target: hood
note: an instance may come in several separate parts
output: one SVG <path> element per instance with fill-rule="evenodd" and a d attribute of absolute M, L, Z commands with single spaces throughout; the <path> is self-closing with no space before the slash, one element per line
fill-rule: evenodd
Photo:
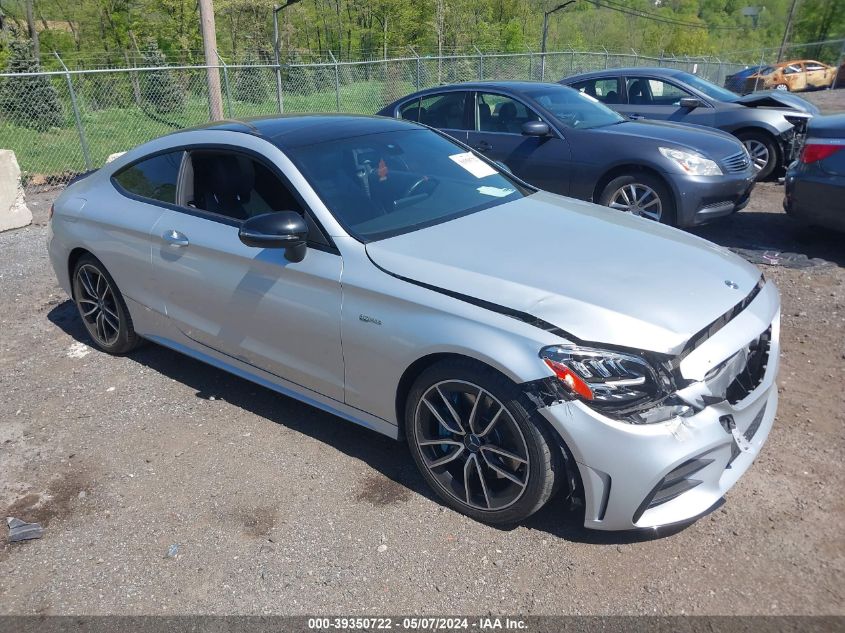
<path fill-rule="evenodd" d="M 758 269 L 724 249 L 682 231 L 596 205 L 540 191 L 528 197 L 410 233 L 367 244 L 367 253 L 375 264 L 394 275 L 531 315 L 550 323 L 581 340 L 676 354 L 691 337 L 748 296 L 761 276 Z M 733 290 L 725 281 L 733 282 L 739 287 Z"/>
<path fill-rule="evenodd" d="M 680 146 L 718 158 L 729 156 L 742 151 L 741 143 L 733 136 L 726 132 L 710 127 L 680 123 L 669 122 L 660 120 L 639 119 L 635 120 L 627 120 L 617 124 L 592 129 L 591 132 L 601 132 L 616 135 L 623 135 L 628 136 L 640 143 L 645 139 L 649 139 L 657 143 Z"/>
<path fill-rule="evenodd" d="M 750 107 L 783 108 L 797 111 L 812 115 L 816 115 L 820 114 L 820 110 L 814 105 L 802 98 L 784 91 L 770 90 L 765 91 L 758 91 L 742 96 L 734 102 Z"/>

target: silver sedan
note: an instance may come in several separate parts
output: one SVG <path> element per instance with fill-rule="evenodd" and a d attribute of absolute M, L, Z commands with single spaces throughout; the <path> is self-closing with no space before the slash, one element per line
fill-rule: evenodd
<path fill-rule="evenodd" d="M 48 250 L 59 282 L 74 301 L 93 343 L 107 353 L 126 354 L 145 338 L 409 444 L 411 456 L 432 488 L 450 507 L 487 523 L 514 523 L 536 512 L 557 492 L 583 498 L 586 527 L 608 530 L 647 528 L 692 520 L 712 507 L 750 466 L 769 434 L 777 407 L 779 296 L 754 267 L 713 244 L 657 223 L 533 189 L 459 143 L 412 122 L 371 117 L 301 116 L 222 122 L 172 134 L 137 148 L 68 187 L 54 203 Z"/>

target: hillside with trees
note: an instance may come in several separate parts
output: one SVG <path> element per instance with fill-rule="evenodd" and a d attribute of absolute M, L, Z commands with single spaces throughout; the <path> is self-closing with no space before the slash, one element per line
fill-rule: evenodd
<path fill-rule="evenodd" d="M 456 51 L 522 51 L 539 49 L 544 11 L 559 5 L 561 0 L 311 0 L 301 0 L 280 12 L 282 46 L 285 57 L 304 60 L 333 54 L 342 59 L 365 59 L 409 54 L 411 45 L 421 54 Z M 580 0 L 549 18 L 548 49 L 628 50 L 665 55 L 732 54 L 735 59 L 754 49 L 779 46 L 791 0 L 759 0 L 754 3 L 737 0 Z M 30 39 L 34 30 L 43 66 L 52 67 L 56 62 L 50 53 L 55 49 L 74 67 L 123 66 L 144 61 L 144 43 L 153 38 L 169 63 L 201 63 L 201 44 L 197 0 L 0 0 L 3 22 L 0 61 L 4 67 L 12 39 Z M 272 0 L 215 0 L 219 52 L 226 60 L 272 60 Z M 799 0 L 791 41 L 805 42 L 845 36 L 845 8 L 840 0 Z M 748 5 L 759 8 L 756 18 L 744 14 Z M 838 57 L 838 46 L 817 54 Z M 650 19 L 633 16 L 632 12 L 648 13 Z"/>

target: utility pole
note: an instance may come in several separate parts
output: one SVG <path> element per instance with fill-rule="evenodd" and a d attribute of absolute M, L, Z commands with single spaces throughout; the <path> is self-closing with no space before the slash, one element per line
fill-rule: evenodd
<path fill-rule="evenodd" d="M 205 62 L 207 69 L 207 78 L 210 120 L 219 120 L 223 118 L 223 108 L 220 77 L 218 72 L 216 33 L 213 4 L 213 0 L 198 0 L 204 51 Z"/>
<path fill-rule="evenodd" d="M 546 47 L 548 30 L 548 19 L 550 15 L 565 8 L 566 7 L 576 2 L 576 0 L 570 0 L 548 11 L 544 11 L 543 25 L 541 43 L 541 79 L 545 80 Z"/>
<path fill-rule="evenodd" d="M 777 62 L 781 62 L 784 54 L 784 50 L 788 41 L 791 31 L 795 11 L 797 4 L 797 0 L 792 0 L 787 20 L 781 45 L 778 53 Z"/>
<path fill-rule="evenodd" d="M 301 0 L 289 0 L 283 5 L 274 5 L 273 10 L 274 42 L 275 71 L 276 79 L 277 102 L 278 112 L 283 113 L 284 109 L 282 91 L 282 87 L 280 53 L 280 33 L 278 17 L 278 13 L 291 5 Z"/>
<path fill-rule="evenodd" d="M 28 34 L 33 44 L 33 53 L 36 61 L 40 66 L 40 51 L 39 36 L 35 24 L 33 12 L 33 0 L 26 0 L 25 6 Z"/>

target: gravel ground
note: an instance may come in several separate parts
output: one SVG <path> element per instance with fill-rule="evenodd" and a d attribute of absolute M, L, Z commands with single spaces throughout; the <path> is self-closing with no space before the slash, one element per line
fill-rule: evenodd
<path fill-rule="evenodd" d="M 660 534 L 605 534 L 582 529 L 579 515 L 557 499 L 522 526 L 504 530 L 482 525 L 442 507 L 427 490 L 404 446 L 152 344 L 122 359 L 93 351 L 72 306 L 56 285 L 45 251 L 45 214 L 55 190 L 29 195 L 37 225 L 0 235 L 0 513 L 44 523 L 42 540 L 0 545 L 0 614 L 315 614 L 479 613 L 562 614 L 844 614 L 845 555 L 842 453 L 845 422 L 845 251 L 842 237 L 798 228 L 781 211 L 782 188 L 772 183 L 757 186 L 747 211 L 695 232 L 727 246 L 819 258 L 826 263 L 802 269 L 765 265 L 765 274 L 780 287 L 783 301 L 781 405 L 770 439 L 754 466 L 727 496 L 725 505 L 688 527 Z"/>

